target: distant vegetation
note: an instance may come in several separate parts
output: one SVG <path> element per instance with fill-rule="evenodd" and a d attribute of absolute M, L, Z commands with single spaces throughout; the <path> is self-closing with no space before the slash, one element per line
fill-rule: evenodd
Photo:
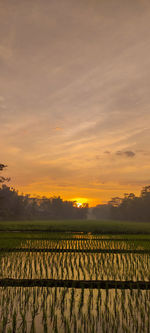
<path fill-rule="evenodd" d="M 88 208 L 88 204 L 84 204 L 78 207 L 75 201 L 64 201 L 60 196 L 47 198 L 46 197 L 40 198 L 31 198 L 30 195 L 21 195 L 14 189 L 9 187 L 4 184 L 5 182 L 10 180 L 10 178 L 6 178 L 0 175 L 0 181 L 1 185 L 0 190 L 0 220 L 62 220 L 69 219 L 73 220 L 80 219 L 86 219 L 87 217 L 92 220 L 92 219 L 103 220 L 109 220 L 145 222 L 150 222 L 150 185 L 143 188 L 139 197 L 138 197 L 133 193 L 128 194 L 124 194 L 124 198 L 115 197 L 105 205 L 99 205 L 93 208 Z M 6 165 L 0 163 L 0 172 L 6 168 Z"/>
<path fill-rule="evenodd" d="M 124 194 L 124 198 L 116 197 L 112 198 L 112 199 L 108 204 L 104 205 L 99 205 L 92 209 L 92 212 L 93 218 L 100 219 L 106 219 L 130 221 L 139 221 L 150 222 L 150 186 L 147 186 L 142 189 L 140 196 L 138 197 L 133 193 L 128 194 Z"/>
<path fill-rule="evenodd" d="M 85 219 L 87 214 L 88 206 L 89 205 L 85 204 L 81 207 L 77 207 L 76 203 L 72 201 L 64 201 L 59 197 L 46 198 L 44 197 L 40 199 L 38 198 L 32 198 L 28 195 L 19 195 L 17 191 L 3 184 L 0 190 L 0 220 L 28 220 L 33 219 L 39 220 L 68 219 Z"/>
<path fill-rule="evenodd" d="M 67 219 L 85 219 L 87 215 L 88 208 L 88 204 L 84 204 L 79 208 L 74 201 L 63 201 L 59 196 L 57 197 L 45 198 L 47 197 L 39 198 L 32 198 L 28 195 L 20 195 L 16 190 L 5 185 L 4 182 L 9 181 L 9 179 L 4 177 L 0 177 L 0 183 L 2 184 L 0 190 L 0 220 L 44 220 Z M 0 171 L 2 171 L 6 166 L 0 163 Z"/>

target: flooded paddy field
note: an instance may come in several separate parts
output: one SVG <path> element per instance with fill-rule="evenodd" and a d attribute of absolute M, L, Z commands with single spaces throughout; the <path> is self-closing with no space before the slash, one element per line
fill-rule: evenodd
<path fill-rule="evenodd" d="M 34 332 L 38 333 L 45 332 L 80 332 L 95 333 L 100 332 L 150 332 L 150 235 L 107 235 L 72 233 L 12 233 L 0 233 L 0 329 L 0 333 L 5 332 Z"/>
<path fill-rule="evenodd" d="M 150 332 L 150 290 L 143 291 L 139 290 L 96 290 L 65 288 L 42 288 L 38 287 L 30 288 L 16 287 L 0 288 L 0 328 L 1 332 L 34 332 L 38 333 L 45 332 L 85 332 L 89 333 L 94 332 L 146 332 Z"/>
<path fill-rule="evenodd" d="M 150 280 L 150 254 L 135 254 L 129 253 L 125 254 L 97 253 L 70 253 L 62 252 L 58 253 L 22 252 L 12 252 L 6 253 L 0 256 L 0 278 L 31 279 L 62 279 L 85 280 L 130 280 L 137 281 L 141 280 L 148 281 Z"/>

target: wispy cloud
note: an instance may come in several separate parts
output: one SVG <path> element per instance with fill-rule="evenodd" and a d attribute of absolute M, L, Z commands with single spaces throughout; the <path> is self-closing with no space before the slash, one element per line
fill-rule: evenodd
<path fill-rule="evenodd" d="M 68 197 L 94 197 L 102 199 L 103 195 L 109 199 L 111 194 L 119 191 L 126 191 L 133 183 L 136 191 L 143 184 L 148 181 L 148 166 L 150 162 L 149 146 L 150 134 L 150 99 L 149 95 L 150 75 L 150 6 L 149 1 L 134 0 L 129 3 L 123 0 L 107 1 L 75 1 L 64 0 L 56 2 L 45 0 L 45 4 L 40 0 L 34 3 L 16 1 L 9 1 L 1 3 L 0 20 L 0 120 L 1 124 L 0 139 L 1 160 L 8 163 L 14 186 L 26 191 L 47 192 L 47 184 L 63 194 L 67 197 L 67 186 L 64 193 L 60 184 L 67 184 L 69 188 Z"/>
<path fill-rule="evenodd" d="M 117 151 L 116 154 L 118 156 L 124 156 L 129 158 L 133 158 L 135 155 L 135 153 L 134 152 L 129 150 L 130 151 Z"/>

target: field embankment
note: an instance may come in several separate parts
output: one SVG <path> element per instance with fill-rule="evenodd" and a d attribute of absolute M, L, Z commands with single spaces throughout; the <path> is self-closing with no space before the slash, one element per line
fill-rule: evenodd
<path fill-rule="evenodd" d="M 80 232 L 89 233 L 89 232 L 93 233 L 106 234 L 150 234 L 150 223 L 143 222 L 115 221 L 110 221 L 88 220 L 53 220 L 47 221 L 0 221 L 0 231 L 16 231 L 25 232 L 29 231 L 44 232 Z"/>

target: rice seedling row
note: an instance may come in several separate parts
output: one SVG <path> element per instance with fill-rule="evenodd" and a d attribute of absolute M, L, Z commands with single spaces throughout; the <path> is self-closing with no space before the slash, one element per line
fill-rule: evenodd
<path fill-rule="evenodd" d="M 62 240 L 58 239 L 59 240 L 45 239 L 16 239 L 16 240 L 12 238 L 10 243 L 6 238 L 0 241 L 1 244 L 0 249 L 1 251 L 6 250 L 10 250 L 14 251 L 20 249 L 24 250 L 25 249 L 29 250 L 30 249 L 34 250 L 35 249 L 43 251 L 54 250 L 60 250 L 87 251 L 93 251 L 108 250 L 112 251 L 117 250 L 133 251 L 137 251 L 141 250 L 146 251 L 150 251 L 150 241 L 141 240 L 137 240 L 131 239 L 127 241 L 123 240 L 103 239 L 83 239 L 79 240 L 73 239 L 66 240 L 66 239 Z"/>
<path fill-rule="evenodd" d="M 83 332 L 88 333 L 93 333 L 97 332 L 102 333 L 110 332 L 121 333 L 137 332 L 146 333 L 150 331 L 150 290 L 113 290 L 91 289 L 57 288 L 33 287 L 29 288 L 17 287 L 9 288 L 0 288 L 0 332 L 16 332 L 20 333 L 24 332 L 49 333 L 67 333 L 72 332 L 79 333 Z"/>
<path fill-rule="evenodd" d="M 35 252 L 44 253 L 48 252 L 53 253 L 62 253 L 60 252 L 67 253 L 110 253 L 114 254 L 119 253 L 131 253 L 144 254 L 149 253 L 150 255 L 150 250 L 143 250 L 137 249 L 139 250 L 128 250 L 122 249 L 124 250 L 118 249 L 113 250 L 107 249 L 85 249 L 87 250 L 81 249 L 77 250 L 73 249 L 47 249 L 37 248 L 39 249 L 33 248 L 29 248 L 31 249 L 25 248 L 10 248 L 12 249 L 4 248 L 0 248 L 0 252 L 27 252 Z"/>
<path fill-rule="evenodd" d="M 144 281 L 150 281 L 150 254 L 136 254 L 132 253 L 128 254 L 98 253 L 67 253 L 63 252 L 59 253 L 53 253 L 19 252 L 15 253 L 3 253 L 0 257 L 0 278 L 31 279 L 53 279 L 92 280 L 117 280 L 124 281 L 128 280 L 137 281 L 141 280 Z"/>
<path fill-rule="evenodd" d="M 84 235 L 74 235 L 74 239 L 67 238 L 61 239 L 22 239 L 16 242 L 16 246 L 9 248 L 8 239 L 4 240 L 4 249 L 1 245 L 0 258 L 0 333 L 43 333 L 41 332 L 68 333 L 72 332 L 79 333 L 93 333 L 97 332 L 102 333 L 110 332 L 119 333 L 139 332 L 144 333 L 150 332 L 150 252 L 150 244 L 149 240 L 133 239 L 128 241 L 121 239 L 108 239 L 91 235 L 86 236 Z"/>

